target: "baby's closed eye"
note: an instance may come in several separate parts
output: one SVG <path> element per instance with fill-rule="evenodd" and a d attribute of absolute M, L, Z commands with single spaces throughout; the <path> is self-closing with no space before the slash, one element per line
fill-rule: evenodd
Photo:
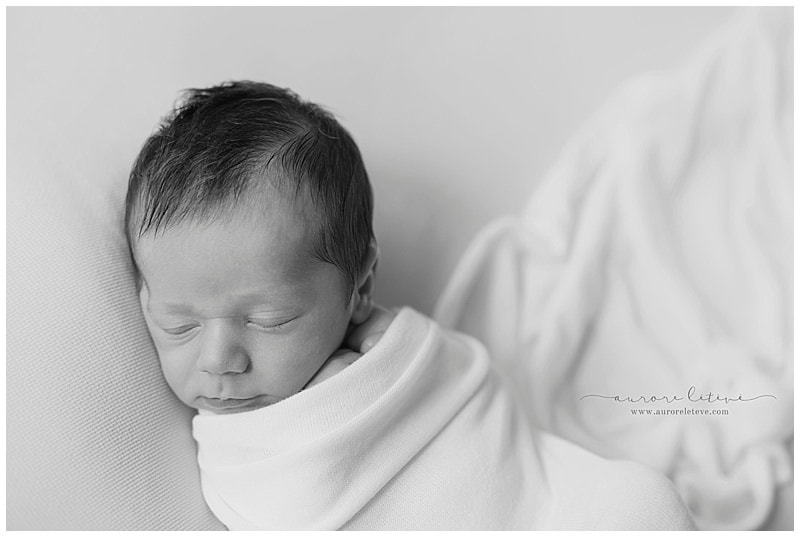
<path fill-rule="evenodd" d="M 199 327 L 199 325 L 195 323 L 190 323 L 186 324 L 180 325 L 174 327 L 166 328 L 161 329 L 168 334 L 173 335 L 182 335 L 186 334 L 195 329 Z"/>
<path fill-rule="evenodd" d="M 274 331 L 285 327 L 294 321 L 298 317 L 293 317 L 291 318 L 271 318 L 273 319 L 265 318 L 250 318 L 246 320 L 245 325 L 263 331 Z"/>

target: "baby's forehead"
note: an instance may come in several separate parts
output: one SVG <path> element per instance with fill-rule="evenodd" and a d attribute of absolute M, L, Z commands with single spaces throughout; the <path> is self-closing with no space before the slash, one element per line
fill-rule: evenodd
<path fill-rule="evenodd" d="M 279 212 L 283 211 L 294 214 L 298 219 L 317 221 L 322 217 L 323 211 L 314 201 L 310 187 L 309 182 L 284 171 L 278 171 L 271 169 L 255 174 L 247 180 L 241 191 L 233 195 L 229 195 L 220 205 L 218 215 L 233 217 L 253 215 L 259 216 L 266 212 Z"/>
<path fill-rule="evenodd" d="M 305 220 L 296 216 L 293 208 L 284 204 L 262 214 L 237 213 L 221 215 L 216 218 L 185 221 L 162 231 L 141 237 L 135 249 L 135 258 L 141 277 L 161 291 L 182 289 L 190 281 L 207 281 L 210 287 L 222 291 L 246 281 L 250 287 L 277 282 L 298 281 L 321 261 L 317 253 L 317 229 Z"/>
<path fill-rule="evenodd" d="M 249 225 L 253 219 L 261 219 L 272 215 L 293 216 L 297 223 L 318 223 L 323 216 L 323 211 L 314 203 L 308 187 L 301 181 L 284 173 L 269 172 L 256 174 L 245 182 L 239 190 L 227 192 L 217 199 L 211 194 L 202 196 L 190 195 L 179 202 L 185 207 L 172 224 L 168 221 L 166 226 L 187 224 L 188 228 L 194 227 L 198 229 L 208 226 L 221 224 L 230 225 Z"/>
<path fill-rule="evenodd" d="M 137 243 L 148 243 L 159 242 L 159 238 L 167 237 L 190 243 L 199 236 L 208 236 L 210 232 L 225 231 L 232 241 L 250 239 L 260 236 L 278 243 L 283 236 L 296 242 L 300 236 L 306 242 L 313 242 L 319 233 L 323 216 L 309 195 L 301 189 L 293 189 L 269 187 L 248 190 L 218 204 L 196 209 L 168 222 L 159 229 L 149 232 L 138 238 Z"/>
<path fill-rule="evenodd" d="M 268 178 L 261 177 L 236 194 L 215 204 L 198 205 L 181 216 L 162 223 L 161 228 L 148 230 L 142 235 L 131 234 L 131 248 L 140 276 L 162 274 L 162 266 L 171 266 L 180 261 L 197 258 L 210 241 L 235 255 L 245 257 L 241 249 L 232 253 L 230 248 L 239 244 L 258 249 L 267 248 L 272 259 L 278 258 L 299 266 L 311 265 L 319 258 L 318 251 L 324 230 L 324 218 L 306 188 L 297 186 L 292 177 Z M 192 270 L 203 271 L 197 263 Z"/>

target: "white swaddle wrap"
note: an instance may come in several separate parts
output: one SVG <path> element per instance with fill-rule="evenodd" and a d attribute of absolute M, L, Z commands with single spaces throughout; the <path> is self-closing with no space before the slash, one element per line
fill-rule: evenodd
<path fill-rule="evenodd" d="M 330 379 L 277 404 L 253 411 L 229 415 L 199 414 L 193 421 L 204 495 L 213 513 L 231 529 L 553 529 L 687 529 L 693 526 L 686 510 L 667 479 L 634 463 L 606 461 L 574 445 L 530 427 L 494 369 L 483 345 L 470 337 L 445 331 L 427 318 L 408 308 L 402 309 L 378 344 L 351 366 Z"/>

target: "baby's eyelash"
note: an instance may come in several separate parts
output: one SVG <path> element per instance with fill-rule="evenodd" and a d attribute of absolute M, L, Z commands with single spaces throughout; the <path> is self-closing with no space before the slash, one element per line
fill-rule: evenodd
<path fill-rule="evenodd" d="M 189 332 L 199 325 L 193 324 L 188 324 L 172 328 L 163 328 L 164 332 L 171 335 L 183 335 Z"/>
<path fill-rule="evenodd" d="M 279 329 L 284 326 L 293 321 L 295 318 L 290 319 L 277 322 L 264 320 L 252 319 L 248 319 L 246 322 L 247 325 L 250 325 L 259 330 L 268 331 L 273 331 Z"/>

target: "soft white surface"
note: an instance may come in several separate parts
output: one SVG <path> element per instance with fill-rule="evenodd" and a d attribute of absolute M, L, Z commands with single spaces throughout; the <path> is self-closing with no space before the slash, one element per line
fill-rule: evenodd
<path fill-rule="evenodd" d="M 6 437 L 6 524 L 11 530 L 221 529 L 202 501 L 189 426 L 191 414 L 172 396 L 164 381 L 139 309 L 126 243 L 122 233 L 120 192 L 112 194 L 82 179 L 73 164 L 67 162 L 45 174 L 41 169 L 19 169 L 20 154 L 9 153 L 8 213 L 7 258 Z"/>
<path fill-rule="evenodd" d="M 479 337 L 510 370 L 537 423 L 598 453 L 641 461 L 672 477 L 702 529 L 756 529 L 766 522 L 776 502 L 776 491 L 791 484 L 793 421 L 792 288 L 792 22 L 789 9 L 749 13 L 733 22 L 681 70 L 636 80 L 617 94 L 578 134 L 553 167 L 520 216 L 500 219 L 483 230 L 466 253 L 438 307 L 437 320 Z M 630 409 L 729 410 L 729 415 L 633 416 Z M 731 398 L 771 395 L 748 402 L 690 402 L 687 390 L 696 385 L 695 399 L 708 392 Z M 672 402 L 632 403 L 583 396 L 588 394 L 627 397 L 683 397 Z"/>
<path fill-rule="evenodd" d="M 471 337 L 447 332 L 410 308 L 403 308 L 376 346 L 343 372 L 310 389 L 274 405 L 254 411 L 228 415 L 200 414 L 193 421 L 204 494 L 210 507 L 229 529 L 248 530 L 302 529 L 323 530 L 492 530 L 512 529 L 677 530 L 693 528 L 687 510 L 666 478 L 630 462 L 609 462 L 563 440 L 533 429 L 494 369 L 485 348 Z"/>

